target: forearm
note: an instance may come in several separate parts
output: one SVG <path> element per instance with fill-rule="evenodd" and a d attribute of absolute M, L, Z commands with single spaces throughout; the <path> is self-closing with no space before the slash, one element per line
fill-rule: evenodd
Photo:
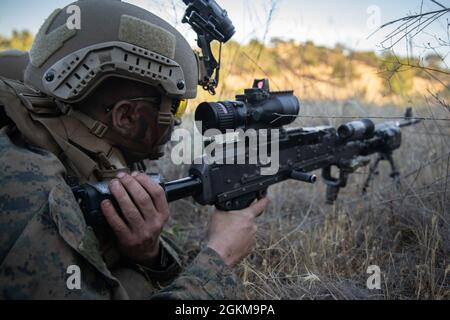
<path fill-rule="evenodd" d="M 180 251 L 173 241 L 169 237 L 165 236 L 161 236 L 160 240 L 160 244 L 159 255 L 150 262 L 144 265 L 143 264 L 137 265 L 138 269 L 145 274 L 147 280 L 154 282 L 155 281 L 161 285 L 169 284 L 178 277 L 182 269 L 182 264 L 179 255 Z"/>
<path fill-rule="evenodd" d="M 217 252 L 209 248 L 204 248 L 197 257 L 184 273 L 174 281 L 167 287 L 151 298 L 155 300 L 222 300 L 243 299 L 243 286 L 241 282 L 229 267 L 224 262 Z"/>

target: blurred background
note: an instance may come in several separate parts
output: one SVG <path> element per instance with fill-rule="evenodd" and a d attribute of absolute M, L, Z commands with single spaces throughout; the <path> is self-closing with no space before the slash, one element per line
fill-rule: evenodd
<path fill-rule="evenodd" d="M 355 0 L 337 1 L 315 0 L 217 0 L 228 12 L 237 30 L 235 37 L 223 47 L 221 82 L 216 97 L 203 92 L 190 104 L 192 112 L 200 101 L 230 99 L 251 85 L 254 78 L 270 78 L 272 90 L 293 89 L 302 102 L 301 116 L 294 126 L 339 125 L 354 118 L 370 117 L 379 122 L 403 115 L 406 107 L 413 107 L 415 115 L 424 119 L 420 125 L 404 130 L 402 149 L 394 155 L 402 174 L 402 185 L 398 189 L 389 177 L 389 167 L 383 165 L 368 194 L 363 196 L 361 191 L 368 169 L 362 169 L 354 175 L 335 206 L 325 206 L 325 188 L 320 182 L 313 186 L 292 182 L 280 184 L 270 189 L 271 209 L 261 218 L 256 251 L 237 269 L 246 287 L 246 297 L 256 299 L 450 299 L 450 191 L 449 186 L 450 142 L 450 1 L 418 0 Z M 0 4 L 0 50 L 12 48 L 28 50 L 39 27 L 52 10 L 70 3 L 66 0 L 31 1 L 25 0 L 2 0 Z M 199 207 L 190 200 L 184 200 L 172 205 L 173 218 L 169 230 L 185 250 L 187 261 L 196 255 L 211 209 Z M 129 0 L 134 4 L 160 15 L 179 29 L 196 49 L 195 34 L 181 23 L 185 7 L 181 0 Z M 151 170 L 162 172 L 168 180 L 186 176 L 188 166 L 173 166 L 168 157 L 153 164 Z M 382 290 L 369 290 L 366 285 L 367 267 L 378 264 L 382 272 Z M 193 114 L 186 114 L 183 126 L 193 131 Z"/>
<path fill-rule="evenodd" d="M 273 0 L 230 0 L 218 2 L 228 11 L 237 31 L 233 39 L 224 48 L 222 77 L 223 81 L 219 91 L 219 97 L 229 97 L 251 85 L 254 77 L 271 77 L 273 89 L 292 88 L 303 99 L 346 99 L 355 98 L 380 105 L 392 103 L 398 104 L 411 102 L 431 91 L 435 93 L 448 94 L 441 82 L 444 75 L 439 71 L 448 69 L 450 58 L 448 54 L 449 36 L 448 15 L 440 13 L 429 15 L 405 25 L 401 22 L 378 30 L 381 25 L 405 16 L 421 13 L 438 11 L 442 9 L 436 2 L 403 0 L 394 2 L 385 0 L 350 0 L 338 2 L 322 0 L 313 1 Z M 68 0 L 52 0 L 41 2 L 22 0 L 3 0 L 0 6 L 0 50 L 11 48 L 28 50 L 37 31 L 44 20 L 56 7 L 62 7 L 72 2 Z M 196 35 L 181 20 L 186 7 L 181 0 L 130 0 L 129 2 L 147 9 L 159 15 L 177 27 L 195 47 Z M 428 67 L 435 70 L 429 73 L 418 67 Z M 206 95 L 199 98 L 207 99 Z"/>

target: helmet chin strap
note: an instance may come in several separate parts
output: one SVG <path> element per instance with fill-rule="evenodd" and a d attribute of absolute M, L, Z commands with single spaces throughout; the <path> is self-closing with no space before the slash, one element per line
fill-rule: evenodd
<path fill-rule="evenodd" d="M 50 118 L 32 117 L 37 121 L 41 123 L 48 131 L 62 150 L 67 160 L 75 170 L 76 176 L 83 182 L 92 182 L 100 180 L 107 180 L 115 178 L 119 172 L 131 172 L 121 151 L 111 145 L 104 140 L 94 135 L 82 122 L 71 116 L 66 115 L 55 118 Z"/>
<path fill-rule="evenodd" d="M 72 118 L 62 115 L 53 99 L 31 89 L 18 82 L 5 80 L 4 83 L 11 89 L 5 96 L 5 110 L 27 142 L 35 146 L 49 151 L 59 158 L 64 164 L 70 176 L 76 176 L 81 183 L 92 182 L 102 179 L 114 170 L 126 170 L 126 163 L 122 155 L 110 145 L 92 135 L 84 125 Z M 103 153 L 108 160 L 108 165 L 99 162 Z M 98 156 L 93 158 L 85 152 L 84 147 L 91 149 L 91 153 Z M 108 168 L 110 164 L 112 169 Z"/>

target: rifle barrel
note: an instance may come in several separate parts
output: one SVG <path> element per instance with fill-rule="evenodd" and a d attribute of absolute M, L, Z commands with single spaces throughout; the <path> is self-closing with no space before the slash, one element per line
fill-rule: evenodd
<path fill-rule="evenodd" d="M 416 119 L 412 118 L 413 119 L 408 119 L 402 120 L 398 122 L 398 126 L 401 128 L 414 125 L 421 122 L 421 120 L 420 119 Z"/>
<path fill-rule="evenodd" d="M 202 181 L 198 178 L 192 177 L 189 177 L 166 183 L 164 186 L 166 193 L 168 202 L 173 202 L 185 198 L 196 195 L 202 191 Z"/>

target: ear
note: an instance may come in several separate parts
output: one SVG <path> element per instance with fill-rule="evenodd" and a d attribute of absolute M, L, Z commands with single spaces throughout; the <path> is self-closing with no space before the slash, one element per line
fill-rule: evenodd
<path fill-rule="evenodd" d="M 137 112 L 137 108 L 136 103 L 131 102 L 127 100 L 124 100 L 119 102 L 113 107 L 112 112 L 112 120 L 114 128 L 119 131 L 123 133 L 128 133 L 135 128 L 138 124 L 139 116 Z"/>

